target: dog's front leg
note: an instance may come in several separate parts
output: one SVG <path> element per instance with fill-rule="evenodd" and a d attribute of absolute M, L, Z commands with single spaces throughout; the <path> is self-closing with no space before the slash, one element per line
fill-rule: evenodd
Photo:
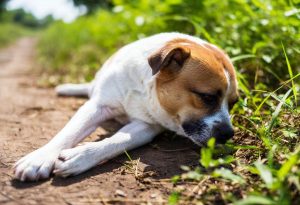
<path fill-rule="evenodd" d="M 163 130 L 160 126 L 156 125 L 151 125 L 144 122 L 138 121 L 133 121 L 124 127 L 111 137 L 98 142 L 91 142 L 84 145 L 80 146 L 70 149 L 63 150 L 55 164 L 54 174 L 65 177 L 71 175 L 76 175 L 85 171 L 98 164 L 106 161 L 122 153 L 126 150 L 130 150 L 145 144 L 149 142 L 159 133 Z"/>
<path fill-rule="evenodd" d="M 41 178 L 47 178 L 50 174 L 53 169 L 55 161 L 60 153 L 63 149 L 67 149 L 72 147 L 78 143 L 96 129 L 100 122 L 114 117 L 117 113 L 111 109 L 107 107 L 103 106 L 98 106 L 95 100 L 91 99 L 84 104 L 60 132 L 48 143 L 42 147 L 20 159 L 15 165 L 15 178 L 16 178 L 22 181 L 29 180 L 37 180 Z"/>

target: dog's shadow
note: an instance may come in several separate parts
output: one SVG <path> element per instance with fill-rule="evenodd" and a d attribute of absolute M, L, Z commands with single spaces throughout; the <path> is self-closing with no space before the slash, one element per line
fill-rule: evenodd
<path fill-rule="evenodd" d="M 130 156 L 131 160 L 135 161 L 139 159 L 139 161 L 143 166 L 142 173 L 155 173 L 150 176 L 154 180 L 164 179 L 168 179 L 176 175 L 180 175 L 183 171 L 180 167 L 181 165 L 192 166 L 192 167 L 198 165 L 199 153 L 200 148 L 187 139 L 176 135 L 170 132 L 164 132 L 158 136 L 149 144 L 128 152 Z M 52 186 L 66 186 L 77 183 L 89 178 L 99 175 L 107 173 L 120 168 L 127 162 L 130 161 L 128 157 L 124 154 L 103 164 L 97 166 L 79 175 L 66 178 L 54 177 L 44 181 L 24 183 L 17 180 L 12 180 L 12 186 L 18 189 L 25 189 L 40 185 L 50 180 Z M 110 122 L 101 126 L 105 129 L 110 131 L 109 136 L 117 131 L 122 126 L 116 122 Z"/>

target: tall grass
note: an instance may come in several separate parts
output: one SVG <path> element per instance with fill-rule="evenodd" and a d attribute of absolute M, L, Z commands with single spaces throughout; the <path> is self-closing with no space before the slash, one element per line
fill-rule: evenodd
<path fill-rule="evenodd" d="M 7 45 L 15 40 L 20 37 L 24 35 L 26 35 L 30 33 L 27 29 L 19 25 L 18 25 L 11 23 L 6 23 L 0 22 L 0 47 L 3 47 Z"/>

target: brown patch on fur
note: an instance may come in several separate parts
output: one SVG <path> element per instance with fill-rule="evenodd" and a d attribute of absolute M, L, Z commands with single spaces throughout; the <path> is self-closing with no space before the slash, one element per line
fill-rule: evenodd
<path fill-rule="evenodd" d="M 172 72 L 172 68 L 161 68 L 159 73 L 157 74 L 156 83 L 158 98 L 162 107 L 171 115 L 178 119 L 180 123 L 188 119 L 197 119 L 206 116 L 210 114 L 219 108 L 226 92 L 228 85 L 224 70 L 225 68 L 227 70 L 230 76 L 230 82 L 229 101 L 233 101 L 237 96 L 235 77 L 234 69 L 228 57 L 219 49 L 208 44 L 200 45 L 194 42 L 184 39 L 177 39 L 167 43 L 159 52 L 165 51 L 169 49 L 183 48 L 190 51 L 190 57 L 186 59 L 184 63 L 177 72 Z M 213 109 L 198 96 L 192 91 L 214 95 L 221 93 L 218 99 L 217 107 Z"/>
<path fill-rule="evenodd" d="M 238 97 L 238 94 L 236 80 L 236 76 L 235 72 L 234 67 L 228 55 L 223 51 L 217 47 L 210 44 L 205 44 L 205 46 L 213 51 L 213 53 L 217 59 L 221 62 L 222 62 L 224 69 L 228 72 L 230 79 L 230 85 L 228 97 L 229 104 L 230 104 L 237 101 Z"/>
<path fill-rule="evenodd" d="M 161 49 L 157 52 L 153 54 L 148 58 L 148 62 L 150 66 L 152 69 L 152 74 L 154 75 L 159 72 L 162 68 L 166 69 L 166 67 L 171 68 L 167 71 L 171 72 L 175 72 L 179 70 L 182 66 L 185 61 L 190 55 L 190 49 L 186 47 L 175 44 L 168 44 Z"/>

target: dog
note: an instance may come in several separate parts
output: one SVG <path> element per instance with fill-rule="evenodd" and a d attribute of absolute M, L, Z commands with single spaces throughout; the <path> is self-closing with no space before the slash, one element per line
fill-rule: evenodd
<path fill-rule="evenodd" d="M 187 137 L 197 144 L 201 146 L 211 137 L 215 137 L 217 142 L 224 143 L 235 134 L 230 119 L 229 110 L 238 99 L 237 82 L 234 68 L 228 56 L 218 47 L 196 37 L 179 33 L 162 33 L 133 42 L 123 47 L 105 62 L 91 83 L 85 84 L 64 84 L 55 88 L 58 95 L 71 96 L 86 96 L 90 99 L 82 106 L 60 132 L 47 144 L 35 151 L 22 158 L 15 164 L 14 169 L 15 178 L 24 181 L 31 181 L 48 178 L 52 172 L 56 175 L 64 177 L 79 174 L 128 150 L 133 149 L 150 142 L 153 138 L 165 129 L 173 131 L 180 135 Z M 81 141 L 95 130 L 102 121 L 125 116 L 129 119 L 127 124 L 111 137 L 98 142 L 89 142 L 83 145 L 74 147 Z"/>

